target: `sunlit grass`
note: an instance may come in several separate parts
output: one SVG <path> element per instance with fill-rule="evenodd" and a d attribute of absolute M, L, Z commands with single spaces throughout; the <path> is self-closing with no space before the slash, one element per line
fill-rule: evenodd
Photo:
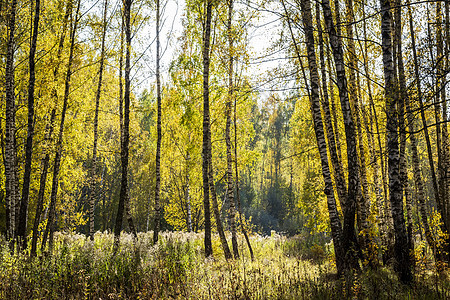
<path fill-rule="evenodd" d="M 256 259 L 251 261 L 243 237 L 239 239 L 241 258 L 227 263 L 223 257 L 218 238 L 213 238 L 214 258 L 205 258 L 203 251 L 203 235 L 194 233 L 177 233 L 167 232 L 162 234 L 158 245 L 152 246 L 152 232 L 139 234 L 136 242 L 130 234 L 122 234 L 120 250 L 113 256 L 113 234 L 97 233 L 93 242 L 83 235 L 70 233 L 57 233 L 53 255 L 31 259 L 24 255 L 11 255 L 6 244 L 2 243 L 0 258 L 0 299 L 7 299 L 221 299 L 446 299 L 450 297 L 450 285 L 445 275 L 436 276 L 432 273 L 420 274 L 412 288 L 399 283 L 394 273 L 390 269 L 370 270 L 363 273 L 350 275 L 346 278 L 337 279 L 330 248 L 318 245 L 310 245 L 303 237 L 288 238 L 275 234 L 270 237 L 250 236 Z"/>

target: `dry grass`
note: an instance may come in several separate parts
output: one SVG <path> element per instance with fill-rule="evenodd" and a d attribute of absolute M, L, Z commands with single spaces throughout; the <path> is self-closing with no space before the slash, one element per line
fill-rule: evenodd
<path fill-rule="evenodd" d="M 255 260 L 251 261 L 242 238 L 240 240 L 241 260 L 227 262 L 223 259 L 218 238 L 214 238 L 213 245 L 215 257 L 205 259 L 203 251 L 203 235 L 191 233 L 163 233 L 158 245 L 152 246 L 152 232 L 140 233 L 137 242 L 128 234 L 122 234 L 120 251 L 112 256 L 113 234 L 97 233 L 93 243 L 83 235 L 63 233 L 57 235 L 53 255 L 31 259 L 24 254 L 11 256 L 4 242 L 0 253 L 0 299 L 192 299 L 450 299 L 450 284 L 446 275 L 438 276 L 429 272 L 416 277 L 416 284 L 410 287 L 400 284 L 390 269 L 370 270 L 363 273 L 350 275 L 346 278 L 336 278 L 330 249 L 315 245 L 306 246 L 303 238 L 287 238 L 275 234 L 271 237 L 253 235 L 251 239 L 255 254 Z"/>

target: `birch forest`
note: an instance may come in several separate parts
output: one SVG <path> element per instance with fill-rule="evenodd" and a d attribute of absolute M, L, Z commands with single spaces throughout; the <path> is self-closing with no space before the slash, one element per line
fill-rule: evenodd
<path fill-rule="evenodd" d="M 0 299 L 450 299 L 450 139 L 449 135 L 450 101 L 450 0 L 0 0 Z"/>

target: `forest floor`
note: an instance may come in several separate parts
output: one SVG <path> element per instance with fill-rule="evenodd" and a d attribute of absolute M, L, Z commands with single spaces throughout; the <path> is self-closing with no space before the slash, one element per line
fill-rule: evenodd
<path fill-rule="evenodd" d="M 448 274 L 438 275 L 423 263 L 416 265 L 415 283 L 411 286 L 401 285 L 391 269 L 382 267 L 376 270 L 369 270 L 343 278 L 337 278 L 330 247 L 312 243 L 307 237 L 301 236 L 289 238 L 274 234 L 270 238 L 252 234 L 251 242 L 255 256 L 254 261 L 250 259 L 248 249 L 243 238 L 238 239 L 242 258 L 228 262 L 224 258 L 217 235 L 213 240 L 214 258 L 204 259 L 203 234 L 163 232 L 157 246 L 152 246 L 152 232 L 139 234 L 136 242 L 130 234 L 122 234 L 120 250 L 113 256 L 113 234 L 96 233 L 93 243 L 84 235 L 69 233 L 57 233 L 53 255 L 42 256 L 32 259 L 23 254 L 11 255 L 5 241 L 1 241 L 0 264 L 0 299 L 450 299 L 450 285 Z"/>

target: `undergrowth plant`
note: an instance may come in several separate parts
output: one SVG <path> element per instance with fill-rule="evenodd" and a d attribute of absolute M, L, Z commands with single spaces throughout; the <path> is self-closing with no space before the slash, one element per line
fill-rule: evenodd
<path fill-rule="evenodd" d="M 290 238 L 276 234 L 268 237 L 257 235 L 250 236 L 256 258 L 251 261 L 243 238 L 238 239 L 242 254 L 239 260 L 225 261 L 221 252 L 218 237 L 214 237 L 215 257 L 205 258 L 203 248 L 203 234 L 163 232 L 157 245 L 153 245 L 151 232 L 139 234 L 136 240 L 131 234 L 122 233 L 119 251 L 113 255 L 113 234 L 97 232 L 93 242 L 86 236 L 73 233 L 56 233 L 55 246 L 51 255 L 39 254 L 36 258 L 30 258 L 27 253 L 11 254 L 5 241 L 0 241 L 0 299 L 187 299 L 446 299 L 450 298 L 450 284 L 446 275 L 429 272 L 420 271 L 413 286 L 405 286 L 400 283 L 393 271 L 387 268 L 369 269 L 363 273 L 352 273 L 340 278 L 336 278 L 331 246 L 324 244 L 308 243 L 302 235 Z"/>

